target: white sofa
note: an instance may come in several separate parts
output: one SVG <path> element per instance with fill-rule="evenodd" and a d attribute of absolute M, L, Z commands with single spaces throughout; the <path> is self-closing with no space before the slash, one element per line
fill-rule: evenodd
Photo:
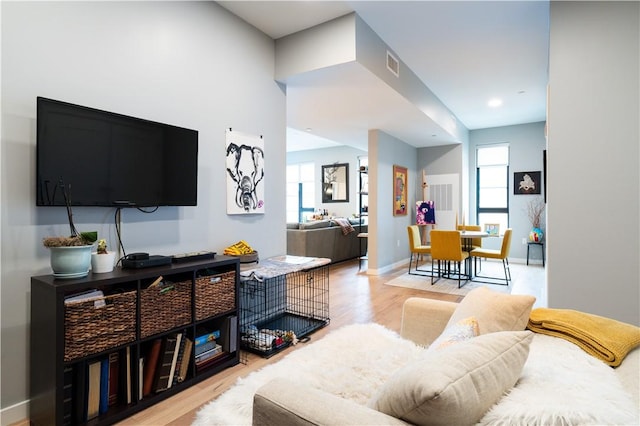
<path fill-rule="evenodd" d="M 297 373 L 295 377 L 278 377 L 257 388 L 254 396 L 252 421 L 254 425 L 301 425 L 494 424 L 639 424 L 639 405 L 640 351 L 637 347 L 629 352 L 620 366 L 614 369 L 564 339 L 524 331 L 533 303 L 524 296 L 498 295 L 493 292 L 478 292 L 479 299 L 474 302 L 473 290 L 460 304 L 421 298 L 409 298 L 404 305 L 400 337 L 428 347 L 438 339 L 443 350 L 424 349 L 425 354 L 412 355 L 415 359 L 396 371 L 372 393 L 374 397 L 364 404 L 322 389 L 331 385 L 314 383 L 314 379 Z M 465 328 L 455 326 L 466 322 L 471 316 L 480 330 L 480 336 L 449 345 L 449 339 L 460 340 Z M 350 361 L 336 357 L 334 365 L 325 366 L 337 375 L 347 374 L 339 368 Z M 485 344 L 479 348 L 489 354 L 480 354 L 485 360 L 469 355 L 478 349 L 477 342 Z M 391 351 L 397 348 L 407 352 L 405 347 L 399 344 L 384 350 Z M 366 365 L 356 375 L 369 375 Z M 459 374 L 462 367 L 474 371 Z M 313 345 L 330 338 L 330 334 Z"/>

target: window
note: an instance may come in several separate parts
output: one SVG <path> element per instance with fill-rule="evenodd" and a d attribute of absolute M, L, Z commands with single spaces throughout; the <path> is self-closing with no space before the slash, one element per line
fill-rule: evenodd
<path fill-rule="evenodd" d="M 286 174 L 286 219 L 287 223 L 300 222 L 304 222 L 306 217 L 312 215 L 315 209 L 314 207 L 315 193 L 314 185 L 315 167 L 314 163 L 299 163 L 301 164 L 287 165 Z"/>
<path fill-rule="evenodd" d="M 508 145 L 491 145 L 477 148 L 477 156 L 476 160 L 477 168 L 477 223 L 481 225 L 483 230 L 486 223 L 499 223 L 501 232 L 508 228 L 509 220 L 508 188 L 509 158 L 509 149 Z"/>

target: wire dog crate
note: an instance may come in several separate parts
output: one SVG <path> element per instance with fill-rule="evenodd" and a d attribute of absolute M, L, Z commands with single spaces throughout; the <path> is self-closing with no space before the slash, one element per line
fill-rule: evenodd
<path fill-rule="evenodd" d="M 259 280 L 255 278 L 240 281 L 240 324 L 242 348 L 249 351 L 268 357 L 292 344 L 294 338 L 302 338 L 329 323 L 329 268 L 327 265 L 287 273 Z"/>

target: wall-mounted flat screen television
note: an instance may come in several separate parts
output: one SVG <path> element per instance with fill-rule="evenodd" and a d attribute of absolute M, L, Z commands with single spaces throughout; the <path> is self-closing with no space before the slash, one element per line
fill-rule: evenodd
<path fill-rule="evenodd" d="M 37 97 L 37 152 L 36 157 L 37 181 L 36 202 L 38 206 L 66 206 L 65 196 L 71 206 L 143 207 L 166 206 L 197 206 L 198 131 L 50 99 Z"/>

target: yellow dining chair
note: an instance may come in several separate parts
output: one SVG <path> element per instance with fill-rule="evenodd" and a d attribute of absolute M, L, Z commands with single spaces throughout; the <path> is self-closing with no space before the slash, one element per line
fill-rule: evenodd
<path fill-rule="evenodd" d="M 424 270 L 420 270 L 418 267 L 418 262 L 420 255 L 425 255 L 431 253 L 431 247 L 428 245 L 422 245 L 420 231 L 418 225 L 411 225 L 407 227 L 409 243 L 410 255 L 409 269 L 408 273 L 414 275 L 426 275 L 417 272 L 427 272 L 432 273 L 432 271 Z M 414 254 L 416 258 L 415 267 L 415 272 L 411 272 L 412 268 L 413 258 Z"/>
<path fill-rule="evenodd" d="M 511 280 L 511 276 L 509 266 L 508 257 L 510 250 L 512 230 L 513 229 L 509 228 L 505 231 L 500 251 L 499 250 L 478 248 L 471 251 L 470 254 L 473 258 L 485 258 L 498 259 L 502 260 L 505 276 L 503 284 L 502 280 L 504 279 L 493 277 L 476 275 L 476 277 L 497 280 L 497 282 L 484 281 L 487 283 L 493 284 L 508 285 Z"/>
<path fill-rule="evenodd" d="M 480 225 L 458 225 L 457 228 L 460 231 L 480 231 L 482 230 Z M 482 238 L 472 238 L 471 241 L 471 245 L 472 249 L 477 248 L 481 248 L 482 246 Z"/>
<path fill-rule="evenodd" d="M 438 261 L 438 279 L 441 275 L 441 262 L 445 262 L 447 272 L 446 276 L 452 279 L 452 274 L 450 266 L 450 262 L 455 262 L 457 266 L 458 287 L 461 287 L 462 270 L 461 265 L 464 260 L 465 266 L 465 282 L 469 280 L 468 267 L 466 266 L 469 253 L 462 250 L 460 231 L 454 230 L 432 230 L 430 235 L 431 243 L 432 272 L 434 265 L 433 261 Z M 435 282 L 433 278 L 435 274 L 432 273 L 431 284 Z"/>

